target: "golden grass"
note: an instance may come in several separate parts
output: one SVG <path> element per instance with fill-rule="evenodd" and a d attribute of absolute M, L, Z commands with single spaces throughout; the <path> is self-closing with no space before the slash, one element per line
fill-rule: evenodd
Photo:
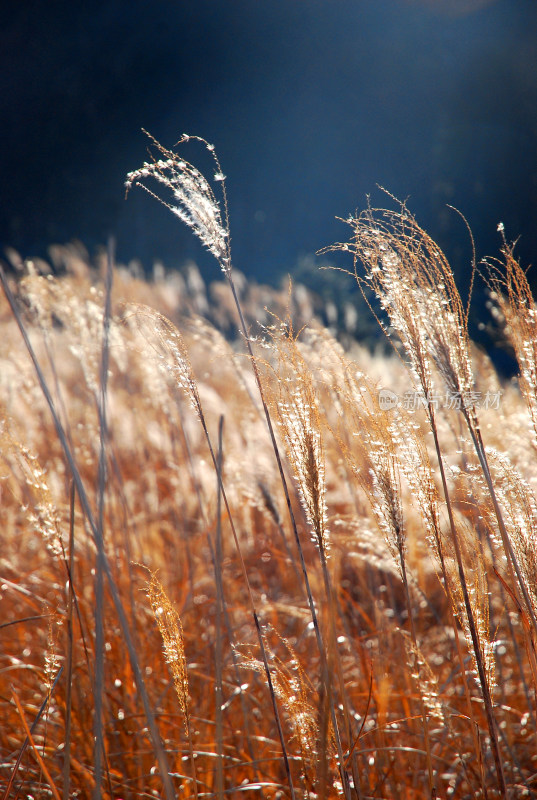
<path fill-rule="evenodd" d="M 243 286 L 245 329 L 258 317 L 270 324 L 232 346 L 194 307 L 192 292 L 170 275 L 146 283 L 115 267 L 111 292 L 106 287 L 106 267 L 90 268 L 81 253 L 62 250 L 63 278 L 32 274 L 9 283 L 19 318 L 51 395 L 48 405 L 7 298 L 0 299 L 0 327 L 4 344 L 0 374 L 2 534 L 0 652 L 0 777 L 5 797 L 185 797 L 508 798 L 536 797 L 535 636 L 537 512 L 532 422 L 535 390 L 527 364 L 521 386 L 502 383 L 467 338 L 465 312 L 443 256 L 404 209 L 379 223 L 372 209 L 352 224 L 352 243 L 402 339 L 412 370 L 397 356 L 374 359 L 357 345 L 347 352 L 313 319 L 305 330 L 293 323 L 293 296 Z M 507 248 L 507 279 L 496 263 L 489 276 L 517 345 L 533 319 L 526 296 L 527 326 L 515 327 L 517 287 L 527 288 Z M 218 285 L 205 305 L 212 319 L 242 318 L 233 308 L 234 283 Z M 274 302 L 272 318 L 254 302 L 261 294 Z M 217 234 L 227 256 L 227 222 L 219 218 Z M 271 442 L 265 414 L 274 424 Z"/>

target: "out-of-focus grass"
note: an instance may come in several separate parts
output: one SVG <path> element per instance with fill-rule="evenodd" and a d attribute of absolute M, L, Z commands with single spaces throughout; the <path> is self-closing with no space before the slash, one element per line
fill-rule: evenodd
<path fill-rule="evenodd" d="M 2 543 L 0 566 L 0 779 L 9 797 L 151 797 L 163 794 L 162 768 L 135 672 L 140 668 L 167 759 L 172 791 L 180 796 L 404 798 L 531 797 L 536 795 L 534 601 L 537 527 L 535 450 L 531 442 L 534 383 L 526 361 L 523 385 L 500 383 L 487 358 L 465 339 L 464 316 L 451 291 L 397 272 L 395 229 L 382 228 L 370 210 L 366 219 L 354 220 L 350 249 L 359 252 L 375 284 L 381 268 L 393 284 L 374 287 L 403 339 L 414 376 L 399 357 L 373 357 L 358 345 L 346 350 L 315 319 L 313 298 L 304 290 L 295 295 L 243 284 L 239 294 L 247 326 L 258 324 L 250 343 L 288 488 L 289 508 L 252 370 L 240 337 L 232 346 L 220 331 L 240 322 L 229 285 L 217 284 L 207 294 L 202 281 L 160 273 L 150 282 L 115 267 L 108 317 L 103 264 L 92 267 L 76 248 L 54 249 L 63 277 L 44 276 L 27 264 L 25 277 L 9 280 L 22 323 L 39 362 L 80 479 L 72 504 L 72 474 L 8 301 L 0 299 L 2 347 L 0 372 Z M 488 270 L 500 309 L 512 327 L 522 278 L 506 245 L 507 285 L 498 264 Z M 399 257 L 425 260 L 415 237 L 422 234 L 405 215 Z M 98 519 L 110 576 L 97 603 L 102 569 L 90 523 Z M 456 404 L 456 386 L 442 386 L 443 373 L 460 378 L 463 404 L 471 390 L 474 406 Z M 534 310 L 526 298 L 527 325 L 515 331 L 521 353 Z M 103 348 L 108 361 L 105 416 L 103 410 Z M 126 650 L 126 623 L 135 647 L 137 665 Z M 102 723 L 95 719 L 96 692 L 100 692 Z M 127 617 L 120 621 L 112 581 Z M 430 407 L 419 394 L 430 379 Z M 80 501 L 81 486 L 88 497 L 87 514 Z M 428 258 L 441 258 L 431 242 Z M 446 329 L 438 330 L 447 306 Z"/>
<path fill-rule="evenodd" d="M 267 688 L 260 662 L 247 593 L 224 509 L 217 506 L 217 482 L 197 415 L 174 377 L 173 360 L 146 304 L 178 322 L 211 436 L 216 440 L 219 416 L 224 416 L 222 476 L 267 645 L 296 791 L 319 791 L 324 770 L 326 796 L 338 795 L 334 745 L 320 688 L 321 668 L 279 481 L 247 363 L 211 325 L 189 312 L 192 296 L 166 279 L 144 283 L 118 268 L 114 276 L 108 405 L 107 477 L 103 527 L 106 550 L 130 623 L 177 791 L 192 795 L 193 763 L 199 794 L 216 792 L 220 763 L 224 790 L 268 796 L 289 794 Z M 409 635 L 408 610 L 397 564 L 379 527 L 378 496 L 371 459 L 386 427 L 398 425 L 427 448 L 423 413 L 379 409 L 376 392 L 382 385 L 409 403 L 413 391 L 404 368 L 396 358 L 375 361 L 358 347 L 345 354 L 326 332 L 314 326 L 295 342 L 279 324 L 257 353 L 274 412 L 295 413 L 307 387 L 316 413 L 307 417 L 322 437 L 329 571 L 335 604 L 326 605 L 321 567 L 295 482 L 291 495 L 322 629 L 335 625 L 338 668 L 334 652 L 329 659 L 330 677 L 341 711 L 340 728 L 349 774 L 357 776 L 362 797 L 428 796 L 420 698 L 425 701 L 438 796 L 472 796 L 484 786 L 495 796 L 493 764 L 487 748 L 484 714 L 463 633 L 461 637 L 474 721 L 470 721 L 447 601 L 438 577 L 410 480 L 401 477 L 398 489 L 405 528 L 410 601 L 420 649 L 416 653 Z M 75 504 L 72 553 L 69 546 L 70 476 L 31 365 L 10 312 L 2 300 L 2 507 L 3 511 L 1 664 L 2 780 L 6 786 L 26 735 L 14 698 L 15 694 L 30 725 L 69 652 L 68 628 L 72 626 L 73 670 L 69 707 L 65 669 L 32 736 L 60 795 L 63 787 L 66 719 L 70 719 L 69 787 L 72 796 L 89 796 L 93 790 L 94 593 L 96 553 L 79 506 Z M 68 434 L 86 490 L 96 504 L 100 438 L 97 406 L 104 300 L 99 272 L 78 265 L 61 278 L 29 276 L 17 282 L 18 301 Z M 497 682 L 493 692 L 508 785 L 530 792 L 534 765 L 533 692 L 523 619 L 494 575 L 486 538 L 492 512 L 454 410 L 441 409 L 438 418 L 458 522 L 464 531 L 469 581 L 478 573 L 490 592 L 480 599 L 487 606 Z M 160 792 L 161 781 L 116 614 L 104 591 L 104 795 L 133 797 Z M 510 457 L 530 491 L 535 477 L 525 409 L 515 385 L 500 386 L 483 355 L 475 357 L 483 403 L 488 391 L 491 407 L 480 411 L 487 444 Z M 182 625 L 194 761 L 190 759 L 184 719 L 147 593 L 151 571 L 155 573 Z M 45 797 L 48 785 L 31 746 L 27 748 L 10 791 Z M 70 611 L 66 561 L 71 557 L 75 602 Z M 498 463 L 498 481 L 510 491 L 504 461 Z M 223 552 L 217 557 L 215 532 L 221 527 Z M 217 730 L 216 696 L 222 699 L 221 725 Z M 477 754 L 472 724 L 482 727 Z M 215 663 L 217 631 L 221 641 L 218 670 Z M 300 442 L 301 426 L 288 434 Z"/>

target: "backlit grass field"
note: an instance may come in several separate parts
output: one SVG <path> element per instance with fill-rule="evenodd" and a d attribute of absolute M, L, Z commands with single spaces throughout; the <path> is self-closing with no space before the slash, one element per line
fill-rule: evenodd
<path fill-rule="evenodd" d="M 521 365 L 518 380 L 501 383 L 488 359 L 468 341 L 466 303 L 460 299 L 445 257 L 403 206 L 388 212 L 369 209 L 350 221 L 349 268 L 379 300 L 396 347 L 392 356 L 374 355 L 357 344 L 344 348 L 316 318 L 312 297 L 301 287 L 286 293 L 234 281 L 224 203 L 218 203 L 207 181 L 187 162 L 162 148 L 156 161 L 128 177 L 130 184 L 155 177 L 173 193 L 170 205 L 219 260 L 225 279 L 206 293 L 202 281 L 161 273 L 146 281 L 113 264 L 111 252 L 93 267 L 76 247 L 53 249 L 57 277 L 31 262 L 5 281 L 0 305 L 1 361 L 0 378 L 2 547 L 0 557 L 0 775 L 3 797 L 235 797 L 246 798 L 520 798 L 537 796 L 535 690 L 537 621 L 536 316 L 524 273 L 506 242 L 500 260 L 482 266 L 497 323 L 503 326 Z M 242 329 L 232 343 L 222 334 Z"/>

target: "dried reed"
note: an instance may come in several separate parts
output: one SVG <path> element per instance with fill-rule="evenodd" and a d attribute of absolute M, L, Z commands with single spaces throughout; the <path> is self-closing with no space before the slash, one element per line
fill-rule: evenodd
<path fill-rule="evenodd" d="M 219 260 L 225 279 L 208 298 L 201 282 L 161 275 L 146 283 L 105 256 L 96 270 L 78 249 L 54 249 L 66 272 L 61 278 L 30 273 L 14 282 L 3 275 L 0 326 L 5 343 L 0 382 L 3 531 L 0 592 L 4 614 L 0 629 L 0 773 L 5 796 L 174 797 L 353 798 L 535 798 L 535 686 L 536 474 L 526 435 L 534 420 L 535 379 L 531 358 L 534 306 L 527 280 L 504 241 L 504 262 L 490 262 L 487 279 L 520 359 L 520 389 L 505 386 L 501 405 L 478 409 L 480 393 L 494 380 L 483 356 L 473 354 L 468 334 L 468 308 L 460 299 L 447 260 L 406 209 L 366 212 L 350 221 L 357 278 L 377 293 L 410 365 L 411 379 L 401 358 L 372 357 L 357 346 L 347 353 L 326 330 L 293 326 L 252 305 L 253 290 L 243 287 L 248 306 L 243 314 L 231 265 L 229 227 L 222 170 L 210 145 L 192 137 L 210 152 L 222 201 L 196 167 L 154 142 L 156 158 L 128 177 L 129 186 L 150 180 L 172 194 L 168 206 Z M 247 357 L 241 357 L 197 311 L 204 308 L 211 319 L 238 320 Z M 294 300 L 264 289 L 257 292 L 283 318 Z M 400 398 L 416 389 L 418 409 L 406 409 Z M 265 320 L 255 339 L 245 320 Z M 460 398 L 446 409 L 437 397 Z"/>

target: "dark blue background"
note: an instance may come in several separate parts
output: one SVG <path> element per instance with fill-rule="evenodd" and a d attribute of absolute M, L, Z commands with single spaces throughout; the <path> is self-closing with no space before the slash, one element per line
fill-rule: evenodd
<path fill-rule="evenodd" d="M 347 235 L 346 227 L 334 219 L 364 207 L 368 192 L 381 205 L 387 201 L 376 189 L 377 182 L 408 203 L 420 222 L 443 245 L 463 285 L 472 251 L 463 224 L 445 205 L 450 202 L 465 214 L 475 234 L 479 255 L 497 254 L 500 242 L 495 226 L 502 219 L 509 238 L 521 237 L 517 252 L 527 265 L 537 254 L 537 3 L 533 0 L 195 0 L 110 0 L 91 3 L 18 1 L 1 20 L 0 132 L 0 242 L 18 248 L 24 256 L 46 253 L 47 245 L 77 237 L 92 250 L 114 233 L 120 261 L 138 257 L 148 269 L 156 257 L 173 267 L 194 256 L 210 278 L 218 271 L 193 238 L 166 210 L 137 190 L 124 200 L 124 176 L 147 157 L 142 125 L 169 147 L 184 132 L 200 134 L 216 145 L 228 182 L 235 266 L 268 283 L 293 270 L 301 258 Z"/>

